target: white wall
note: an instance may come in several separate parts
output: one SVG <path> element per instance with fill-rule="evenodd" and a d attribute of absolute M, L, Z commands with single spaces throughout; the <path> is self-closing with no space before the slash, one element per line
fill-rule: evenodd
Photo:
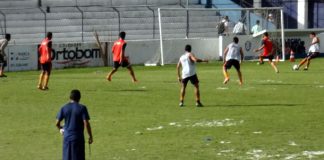
<path fill-rule="evenodd" d="M 192 45 L 193 51 L 198 58 L 213 60 L 218 60 L 220 56 L 222 56 L 224 48 L 232 41 L 233 36 L 225 36 L 221 42 L 218 38 L 206 39 L 181 39 L 165 40 L 163 41 L 164 47 L 164 56 L 165 64 L 172 64 L 177 63 L 179 58 L 184 52 L 184 48 L 186 44 Z M 53 64 L 53 68 L 84 67 L 103 66 L 103 62 L 99 54 L 99 50 L 95 43 L 67 43 L 63 44 L 54 44 Z M 6 52 L 8 56 L 8 65 L 7 70 L 11 71 L 38 70 L 38 58 L 37 45 L 9 45 Z M 160 64 L 160 40 L 149 40 L 147 41 L 128 41 L 126 53 L 130 58 L 131 64 L 138 64 L 153 63 Z M 255 49 L 260 46 L 261 38 L 253 38 L 249 35 L 245 35 L 241 36 L 238 36 L 240 40 L 240 44 L 244 51 L 246 56 L 256 56 L 258 55 L 252 52 Z M 308 35 L 310 31 L 296 32 L 292 35 L 287 34 L 286 39 L 298 39 L 305 42 L 305 45 L 308 50 L 310 42 Z M 324 33 L 318 35 L 322 41 L 321 42 L 321 53 L 324 53 Z M 111 54 L 111 49 L 112 43 L 108 43 L 109 58 L 109 65 L 112 65 Z M 222 42 L 222 46 L 218 45 Z"/>

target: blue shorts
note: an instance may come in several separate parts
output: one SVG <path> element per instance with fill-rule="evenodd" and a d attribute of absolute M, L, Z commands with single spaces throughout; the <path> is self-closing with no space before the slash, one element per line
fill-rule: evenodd
<path fill-rule="evenodd" d="M 63 160 L 85 160 L 85 142 L 83 141 L 64 141 L 63 144 Z"/>

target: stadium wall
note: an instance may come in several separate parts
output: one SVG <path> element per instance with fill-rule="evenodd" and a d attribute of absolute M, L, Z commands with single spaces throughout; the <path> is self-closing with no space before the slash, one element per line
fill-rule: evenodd
<path fill-rule="evenodd" d="M 62 44 L 53 44 L 54 51 L 53 52 L 53 67 L 57 69 L 63 68 L 82 67 L 91 67 L 104 66 L 98 47 L 95 43 L 62 43 Z M 223 49 L 232 41 L 232 36 L 223 37 L 223 42 L 219 38 L 197 39 L 175 39 L 163 40 L 164 50 L 164 57 L 166 64 L 172 64 L 177 63 L 179 57 L 184 51 L 184 46 L 187 44 L 191 44 L 193 48 L 193 52 L 200 58 L 212 60 L 219 60 L 223 53 Z M 6 50 L 8 57 L 8 64 L 7 71 L 18 71 L 35 70 L 39 69 L 37 45 L 9 45 Z M 148 40 L 146 41 L 128 41 L 126 53 L 130 58 L 132 64 L 145 64 L 149 63 L 154 64 L 160 64 L 161 57 L 160 46 L 160 40 Z M 302 30 L 298 31 L 294 30 L 289 30 L 285 32 L 285 41 L 304 41 L 306 49 L 308 49 L 310 42 L 308 35 L 311 30 Z M 252 52 L 260 42 L 260 38 L 253 38 L 249 35 L 242 36 L 239 36 L 241 46 L 242 46 L 246 56 L 256 56 L 256 54 Z M 102 42 L 107 44 L 108 56 L 108 60 L 110 67 L 112 64 L 112 56 L 110 51 L 113 43 L 111 42 Z M 321 49 L 321 53 L 324 53 L 324 46 L 323 42 L 324 38 L 324 30 L 318 30 L 317 33 L 323 33 L 318 35 L 322 41 Z"/>
<path fill-rule="evenodd" d="M 80 67 L 93 67 L 104 66 L 104 65 L 98 46 L 94 43 L 65 43 L 61 44 L 53 44 L 53 49 L 52 58 L 53 68 L 56 69 Z M 180 55 L 184 53 L 184 46 L 190 43 L 193 47 L 193 52 L 200 58 L 215 60 L 219 60 L 219 55 L 217 51 L 218 45 L 218 38 L 214 39 L 182 39 L 164 40 L 164 46 L 166 47 L 165 54 L 165 60 L 170 64 L 177 63 Z M 39 69 L 37 45 L 9 45 L 6 52 L 8 56 L 8 64 L 7 71 L 20 71 L 35 70 Z M 132 64 L 141 64 L 152 63 L 159 64 L 161 56 L 160 47 L 160 40 L 151 40 L 149 41 L 128 41 L 126 53 L 129 57 Z M 111 52 L 112 42 L 102 42 L 104 43 L 108 43 L 107 47 L 108 53 L 108 60 L 110 67 L 112 64 L 112 56 Z"/>

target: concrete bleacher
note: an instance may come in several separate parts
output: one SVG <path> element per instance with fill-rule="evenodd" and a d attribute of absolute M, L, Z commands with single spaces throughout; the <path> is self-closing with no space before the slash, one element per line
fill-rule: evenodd
<path fill-rule="evenodd" d="M 94 40 L 93 35 L 93 31 L 97 31 L 100 36 L 101 40 L 105 41 L 109 41 L 111 39 L 111 35 L 118 35 L 119 28 L 118 23 L 118 13 L 112 8 L 102 7 L 98 7 L 94 6 L 92 7 L 80 7 L 80 10 L 84 11 L 83 12 L 84 20 L 83 25 L 84 23 L 84 31 L 83 35 L 84 37 L 84 41 L 92 41 Z"/>
<path fill-rule="evenodd" d="M 45 16 L 40 9 L 28 9 L 12 10 L 8 9 L 10 10 L 2 10 L 2 11 L 6 16 L 6 32 L 8 33 L 12 33 L 14 43 L 18 43 L 18 44 L 27 42 L 32 43 L 38 42 L 40 40 L 44 37 L 45 29 L 45 22 L 44 20 Z"/>
<path fill-rule="evenodd" d="M 38 7 L 38 0 L 0 0 L 0 8 L 33 8 Z"/>
<path fill-rule="evenodd" d="M 35 43 L 39 43 L 44 36 L 46 31 L 50 31 L 54 33 L 54 38 L 55 42 L 83 42 L 94 41 L 93 31 L 97 31 L 102 41 L 107 41 L 114 40 L 120 31 L 127 31 L 127 39 L 132 40 L 155 39 L 159 39 L 159 34 L 158 15 L 157 8 L 183 8 L 186 4 L 185 0 L 116 0 L 42 0 L 42 7 L 31 7 L 38 4 L 38 0 L 19 0 L 33 3 L 28 6 L 34 9 L 18 9 L 21 7 L 27 7 L 23 5 L 13 9 L 9 9 L 12 5 L 7 6 L 7 9 L 0 9 L 6 16 L 6 32 L 12 34 L 12 38 L 15 44 Z M 220 20 L 215 11 L 189 11 L 189 37 L 212 37 L 216 36 L 216 23 Z M 162 13 L 162 25 L 164 38 L 186 38 L 187 14 L 186 10 L 174 10 L 172 11 L 166 11 Z M 189 0 L 189 8 L 203 8 L 203 5 L 199 5 L 199 0 Z M 4 18 L 0 13 L 0 27 L 3 28 L 3 22 Z M 46 12 L 46 6 L 50 6 L 50 12 Z"/>

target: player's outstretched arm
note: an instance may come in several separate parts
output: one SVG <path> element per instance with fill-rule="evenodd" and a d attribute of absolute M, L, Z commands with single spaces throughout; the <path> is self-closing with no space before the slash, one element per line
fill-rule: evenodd
<path fill-rule="evenodd" d="M 91 127 L 90 122 L 88 120 L 84 120 L 84 125 L 86 129 L 89 136 L 89 138 L 88 143 L 91 144 L 93 143 L 93 139 Z"/>
<path fill-rule="evenodd" d="M 181 65 L 180 60 L 177 65 L 177 75 L 179 83 L 181 80 L 181 76 L 180 71 Z"/>
<path fill-rule="evenodd" d="M 257 52 L 261 51 L 264 47 L 264 45 L 263 45 L 259 48 L 254 50 L 254 52 Z"/>
<path fill-rule="evenodd" d="M 208 60 L 203 60 L 196 57 L 191 53 L 190 52 L 190 57 L 191 61 L 196 62 L 208 62 Z"/>
<path fill-rule="evenodd" d="M 242 63 L 244 59 L 244 53 L 242 48 L 240 48 L 240 54 L 241 56 L 240 63 Z"/>
<path fill-rule="evenodd" d="M 223 60 L 224 64 L 226 62 L 226 58 L 229 48 L 227 46 L 224 51 Z"/>

